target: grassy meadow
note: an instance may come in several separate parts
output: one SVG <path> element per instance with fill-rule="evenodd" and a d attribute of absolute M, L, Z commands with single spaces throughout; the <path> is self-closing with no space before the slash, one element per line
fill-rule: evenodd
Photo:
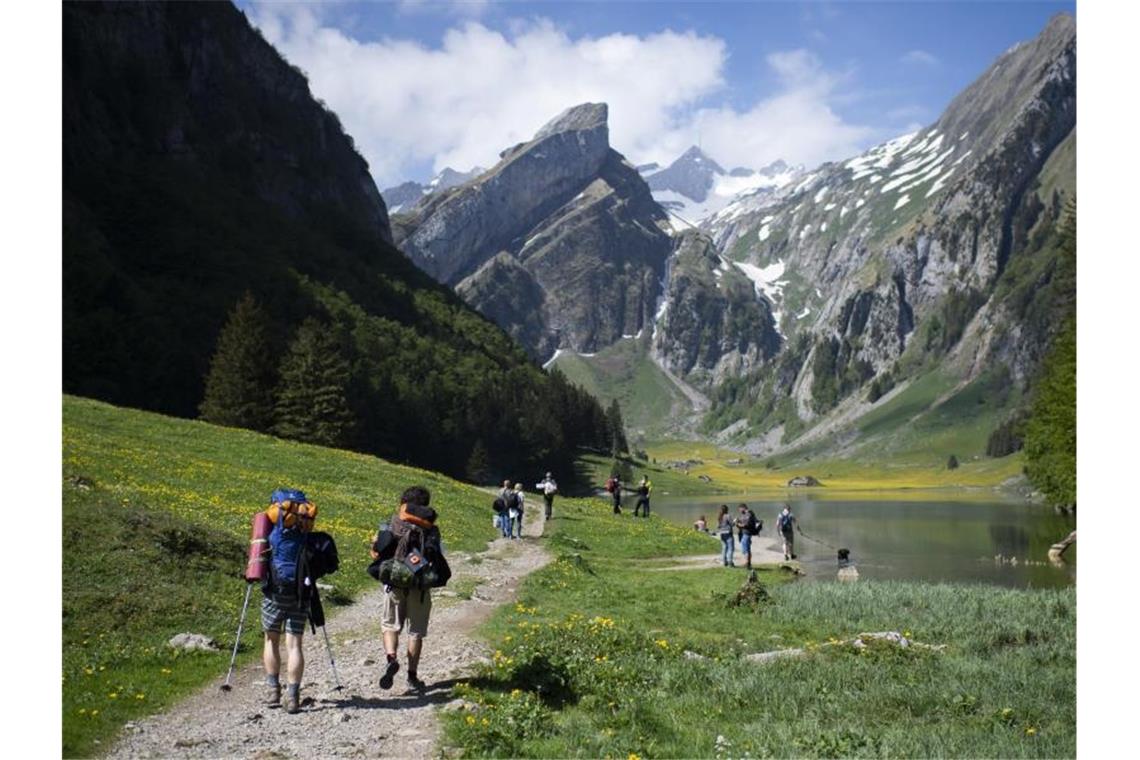
<path fill-rule="evenodd" d="M 1075 591 L 1017 591 L 985 587 L 899 583 L 799 583 L 776 566 L 758 570 L 770 598 L 738 606 L 728 604 L 746 577 L 742 569 L 676 569 L 669 557 L 719 553 L 719 541 L 660 519 L 612 515 L 606 499 L 560 497 L 543 541 L 556 559 L 524 581 L 517 604 L 498 609 L 482 630 L 494 649 L 491 664 L 455 691 L 471 709 L 445 714 L 446 744 L 463 748 L 464 756 L 596 757 L 941 756 L 1057 757 L 1075 755 Z M 435 474 L 362 456 L 65 396 L 63 403 L 63 736 L 65 757 L 100 755 L 125 722 L 162 709 L 225 672 L 246 584 L 241 578 L 251 516 L 280 485 L 304 489 L 321 509 L 317 525 L 336 536 L 342 563 L 326 601 L 347 604 L 366 586 L 367 543 L 378 522 L 389 516 L 403 487 L 419 482 L 431 489 L 450 551 L 477 552 L 495 535 L 487 516 L 488 493 Z M 732 485 L 728 455 L 700 445 L 672 444 L 652 449 L 661 458 L 701 458 L 715 474 L 712 486 Z M 860 632 L 895 630 L 942 651 L 874 645 L 860 652 L 847 643 Z M 222 645 L 217 653 L 179 653 L 166 647 L 169 637 L 184 630 L 206 634 Z M 656 490 L 708 487 L 693 474 L 650 469 Z M 742 660 L 743 654 L 802 647 L 808 654 L 759 666 Z M 259 654 L 260 634 L 252 602 L 240 654 L 248 661 Z M 604 470 L 608 458 L 586 459 Z"/>
<path fill-rule="evenodd" d="M 1075 755 L 1075 590 L 1026 592 L 978 586 L 901 583 L 796 583 L 775 567 L 757 573 L 771 598 L 735 607 L 727 603 L 746 578 L 742 569 L 670 570 L 646 557 L 719 551 L 716 540 L 662 522 L 609 515 L 603 504 L 564 503 L 546 538 L 558 559 L 525 581 L 517 605 L 500 610 L 484 628 L 496 651 L 480 675 L 458 690 L 468 709 L 447 714 L 448 741 L 463 748 L 465 757 L 1062 757 Z M 942 650 L 875 643 L 860 651 L 849 643 L 860 632 L 893 631 Z M 743 660 L 744 654 L 802 647 L 807 655 L 759 665 Z"/>
<path fill-rule="evenodd" d="M 431 490 L 448 550 L 480 551 L 493 536 L 486 493 L 436 474 L 357 454 L 279 440 L 260 434 L 119 408 L 82 398 L 63 398 L 63 674 L 63 748 L 65 756 L 89 756 L 99 752 L 124 722 L 164 707 L 210 679 L 225 675 L 246 585 L 242 578 L 251 517 L 265 505 L 274 487 L 300 487 L 320 508 L 316 527 L 334 535 L 341 559 L 341 570 L 325 579 L 337 589 L 325 602 L 345 603 L 372 581 L 364 572 L 369 541 L 379 522 L 391 516 L 404 487 L 421 483 Z M 172 635 L 186 631 L 207 634 L 222 646 L 218 653 L 179 654 L 165 646 Z M 247 659 L 260 653 L 259 590 L 254 589 L 240 651 Z"/>

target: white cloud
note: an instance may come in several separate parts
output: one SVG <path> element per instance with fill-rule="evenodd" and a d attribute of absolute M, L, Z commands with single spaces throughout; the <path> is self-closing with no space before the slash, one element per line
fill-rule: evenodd
<path fill-rule="evenodd" d="M 472 17 L 480 17 L 488 8 L 490 0 L 430 0 L 398 0 L 397 7 L 402 13 L 416 13 L 441 12 L 453 15 Z"/>
<path fill-rule="evenodd" d="M 418 41 L 390 39 L 363 42 L 321 22 L 321 6 L 281 6 L 267 4 L 255 6 L 250 18 L 287 59 L 307 72 L 314 95 L 329 103 L 366 158 L 380 188 L 410 178 L 413 168 L 430 162 L 436 169 L 494 165 L 502 149 L 531 138 L 540 126 L 568 107 L 587 101 L 609 103 L 610 144 L 637 164 L 650 161 L 668 163 L 699 138 L 709 154 L 727 166 L 761 166 L 777 158 L 811 164 L 860 152 L 873 130 L 845 123 L 827 104 L 840 79 L 824 70 L 816 56 L 802 50 L 773 53 L 766 60 L 782 82 L 778 91 L 742 111 L 727 106 L 710 107 L 710 100 L 724 90 L 723 70 L 728 53 L 724 40 L 692 33 L 667 31 L 643 36 L 624 34 L 573 38 L 549 21 L 513 21 L 506 35 L 471 19 L 448 30 L 439 45 L 430 47 Z"/>
<path fill-rule="evenodd" d="M 926 51 L 920 49 L 916 49 L 907 52 L 900 58 L 901 62 L 909 64 L 917 64 L 929 66 L 937 66 L 941 61 L 934 55 Z"/>

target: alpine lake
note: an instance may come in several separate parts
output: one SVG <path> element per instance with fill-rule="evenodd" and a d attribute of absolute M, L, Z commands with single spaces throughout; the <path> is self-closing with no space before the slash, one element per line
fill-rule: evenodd
<path fill-rule="evenodd" d="M 1075 584 L 1077 547 L 1071 545 L 1058 565 L 1047 558 L 1048 547 L 1066 537 L 1076 526 L 1076 516 L 1057 513 L 1048 507 L 1001 496 L 941 491 L 841 494 L 795 491 L 782 496 L 776 494 L 706 497 L 654 496 L 651 509 L 662 518 L 690 527 L 703 514 L 713 532 L 720 504 L 727 504 L 735 517 L 738 503 L 746 503 L 763 523 L 762 531 L 753 540 L 754 559 L 758 549 L 782 550 L 782 543 L 774 525 L 785 502 L 800 523 L 795 538 L 795 551 L 807 581 L 836 581 L 838 548 L 847 548 L 861 580 L 907 580 L 988 584 L 1016 588 L 1057 588 Z M 720 542 L 710 539 L 710 554 L 719 554 Z"/>

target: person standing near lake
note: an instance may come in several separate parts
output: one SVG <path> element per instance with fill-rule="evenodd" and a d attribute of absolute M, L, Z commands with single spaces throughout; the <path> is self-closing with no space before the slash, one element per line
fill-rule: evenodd
<path fill-rule="evenodd" d="M 554 497 L 558 490 L 557 485 L 552 476 L 551 472 L 547 472 L 543 481 L 536 484 L 536 490 L 542 493 L 544 501 L 544 518 L 548 520 L 552 519 L 552 508 Z"/>
<path fill-rule="evenodd" d="M 746 559 L 746 568 L 751 570 L 752 566 L 751 538 L 759 532 L 758 522 L 754 514 L 743 502 L 738 505 L 738 514 L 735 521 L 739 538 L 741 550 Z"/>
<path fill-rule="evenodd" d="M 649 498 L 652 487 L 652 485 L 647 475 L 643 475 L 640 483 L 636 490 L 638 497 L 635 506 L 634 515 L 637 516 L 644 507 L 643 516 L 647 518 L 649 516 L 650 506 Z"/>
<path fill-rule="evenodd" d="M 717 533 L 723 544 L 722 551 L 722 556 L 724 567 L 734 567 L 734 538 L 733 533 L 734 521 L 732 517 L 729 513 L 728 505 L 722 504 L 717 519 Z"/>
<path fill-rule="evenodd" d="M 798 520 L 791 511 L 789 505 L 785 503 L 776 523 L 777 531 L 782 535 L 785 560 L 796 559 L 797 557 L 794 550 L 794 531 L 798 524 Z"/>

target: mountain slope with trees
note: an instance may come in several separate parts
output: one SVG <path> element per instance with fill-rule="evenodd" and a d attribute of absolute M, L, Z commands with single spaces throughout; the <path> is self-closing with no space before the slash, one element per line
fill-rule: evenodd
<path fill-rule="evenodd" d="M 343 351 L 334 373 L 349 413 L 332 437 L 341 445 L 462 475 L 479 440 L 494 471 L 568 467 L 577 446 L 610 449 L 609 432 L 588 422 L 605 416 L 592 398 L 559 378 L 546 376 L 507 335 L 417 268 L 392 245 L 387 213 L 366 165 L 334 115 L 312 96 L 303 72 L 287 63 L 230 3 L 67 3 L 63 10 L 63 384 L 66 392 L 186 417 L 202 412 L 208 418 L 264 430 L 266 398 L 273 398 L 273 429 L 303 438 L 314 432 L 289 401 L 298 359 L 289 351 L 306 321 Z M 258 345 L 250 356 L 269 356 L 270 367 L 231 356 L 229 370 L 239 376 L 213 378 L 210 359 L 233 341 Z M 263 328 L 246 322 L 246 337 L 221 332 L 231 312 L 247 292 L 264 313 Z M 243 384 L 257 399 L 252 418 L 237 395 L 228 410 L 222 400 Z"/>

